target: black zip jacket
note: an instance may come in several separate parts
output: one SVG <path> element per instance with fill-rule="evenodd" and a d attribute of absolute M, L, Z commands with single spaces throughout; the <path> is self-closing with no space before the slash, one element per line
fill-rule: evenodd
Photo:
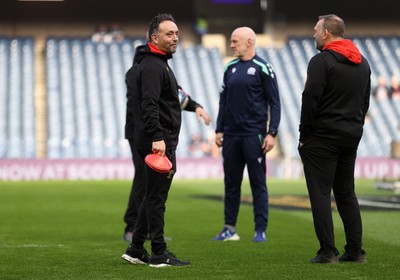
<path fill-rule="evenodd" d="M 160 51 L 152 51 L 148 44 L 137 47 L 132 67 L 126 72 L 127 98 L 127 105 L 125 131 L 125 139 L 134 139 L 134 144 L 136 148 L 144 150 L 151 150 L 153 141 L 165 140 L 167 150 L 176 150 L 181 124 L 181 109 L 178 94 L 178 85 L 175 76 L 167 62 L 173 56 L 161 53 Z M 189 102 L 185 110 L 190 111 L 194 111 L 199 105 L 189 97 Z"/>
<path fill-rule="evenodd" d="M 326 140 L 332 143 L 338 143 L 343 146 L 357 146 L 362 136 L 365 117 L 369 107 L 370 89 L 370 67 L 366 59 L 358 53 L 359 58 L 357 62 L 351 61 L 350 52 L 348 57 L 338 52 L 331 49 L 326 49 L 317 54 L 310 60 L 307 71 L 307 78 L 304 90 L 302 96 L 302 101 L 301 120 L 299 129 L 300 133 L 300 142 L 305 144 L 312 135 Z M 348 42 L 342 42 L 353 51 L 358 52 L 355 46 Z"/>

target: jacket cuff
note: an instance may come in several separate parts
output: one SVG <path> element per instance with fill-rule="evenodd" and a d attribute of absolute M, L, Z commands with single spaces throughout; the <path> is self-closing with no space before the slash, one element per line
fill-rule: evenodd
<path fill-rule="evenodd" d="M 154 133 L 153 136 L 153 142 L 158 141 L 164 140 L 164 136 L 162 131 L 158 131 Z"/>

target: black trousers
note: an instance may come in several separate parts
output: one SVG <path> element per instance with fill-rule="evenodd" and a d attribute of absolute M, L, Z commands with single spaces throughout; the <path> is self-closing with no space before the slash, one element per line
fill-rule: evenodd
<path fill-rule="evenodd" d="M 334 229 L 332 217 L 331 200 L 331 189 L 333 192 L 339 213 L 343 223 L 346 237 L 346 241 L 345 250 L 354 251 L 359 251 L 362 246 L 362 224 L 358 201 L 355 193 L 354 178 L 354 173 L 357 147 L 343 147 L 339 144 L 334 144 L 326 142 L 316 137 L 312 136 L 298 149 L 303 163 L 305 176 L 311 205 L 315 231 L 320 244 L 320 249 L 327 253 L 334 251 L 337 254 L 334 237 Z"/>
<path fill-rule="evenodd" d="M 172 181 L 174 175 L 176 171 L 176 160 L 175 151 L 166 151 L 166 156 L 169 158 L 173 165 L 173 169 L 167 173 L 159 173 L 150 168 L 144 161 L 145 156 L 153 152 L 138 150 L 139 154 L 144 167 L 145 187 L 145 195 L 138 215 L 132 240 L 132 244 L 140 248 L 144 243 L 148 233 L 151 240 L 152 252 L 163 252 L 166 248 L 166 244 L 164 238 L 164 216 L 168 194 Z"/>
<path fill-rule="evenodd" d="M 141 156 L 139 155 L 139 151 L 135 148 L 133 143 L 133 139 L 129 139 L 130 148 L 132 153 L 132 158 L 135 169 L 134 177 L 129 198 L 128 205 L 124 217 L 124 221 L 126 225 L 125 232 L 133 232 L 135 227 L 136 221 L 140 207 L 143 201 L 145 194 L 145 184 L 144 163 Z"/>

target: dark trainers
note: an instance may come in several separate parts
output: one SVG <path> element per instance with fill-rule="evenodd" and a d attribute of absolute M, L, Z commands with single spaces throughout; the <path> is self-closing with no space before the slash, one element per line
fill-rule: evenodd
<path fill-rule="evenodd" d="M 158 267 L 156 268 L 171 266 L 189 266 L 190 262 L 180 260 L 173 254 L 167 250 L 165 250 L 163 254 L 159 255 L 158 255 L 153 252 L 150 259 L 150 263 L 149 266 L 152 267 Z"/>
<path fill-rule="evenodd" d="M 366 257 L 366 253 L 362 248 L 361 251 L 357 252 L 346 251 L 340 258 L 339 256 L 339 262 L 350 262 L 365 263 L 367 262 Z"/>
<path fill-rule="evenodd" d="M 333 252 L 330 254 L 323 253 L 322 251 L 319 251 L 315 257 L 309 260 L 310 263 L 330 264 L 334 264 L 338 263 L 338 256 L 333 253 Z"/>
<path fill-rule="evenodd" d="M 145 248 L 141 249 L 136 249 L 131 246 L 133 245 L 130 245 L 126 251 L 121 257 L 124 260 L 133 264 L 145 264 L 149 263 L 150 260 L 149 255 L 146 249 Z"/>

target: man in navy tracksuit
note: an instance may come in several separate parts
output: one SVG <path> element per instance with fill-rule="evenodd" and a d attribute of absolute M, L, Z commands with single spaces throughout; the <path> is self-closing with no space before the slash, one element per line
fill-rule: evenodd
<path fill-rule="evenodd" d="M 231 48 L 236 59 L 227 64 L 224 73 L 223 87 L 220 97 L 219 110 L 216 131 L 216 142 L 219 147 L 223 147 L 222 154 L 224 159 L 225 187 L 225 196 L 224 207 L 225 225 L 222 231 L 212 240 L 240 240 L 236 230 L 236 226 L 240 203 L 241 186 L 245 164 L 247 168 L 253 197 L 255 232 L 254 242 L 266 242 L 266 232 L 268 221 L 268 194 L 266 182 L 266 161 L 265 156 L 274 146 L 280 120 L 280 100 L 276 77 L 275 73 L 271 65 L 257 55 L 255 51 L 255 42 L 256 36 L 253 30 L 247 27 L 241 27 L 234 30 L 231 36 Z"/>
<path fill-rule="evenodd" d="M 307 71 L 307 78 L 302 96 L 302 103 L 300 127 L 299 151 L 304 167 L 304 171 L 311 204 L 315 230 L 319 241 L 320 248 L 317 254 L 310 262 L 315 263 L 335 263 L 339 261 L 366 262 L 365 252 L 362 248 L 362 225 L 358 201 L 355 193 L 354 178 L 354 173 L 357 150 L 359 142 L 362 136 L 364 120 L 368 110 L 370 94 L 370 66 L 352 41 L 343 38 L 345 26 L 343 20 L 335 15 L 320 16 L 314 30 L 314 37 L 317 49 L 321 51 L 310 60 Z M 338 210 L 344 225 L 346 238 L 345 253 L 338 259 L 339 253 L 335 245 L 331 205 L 331 192 L 332 188 L 334 194 Z"/>

